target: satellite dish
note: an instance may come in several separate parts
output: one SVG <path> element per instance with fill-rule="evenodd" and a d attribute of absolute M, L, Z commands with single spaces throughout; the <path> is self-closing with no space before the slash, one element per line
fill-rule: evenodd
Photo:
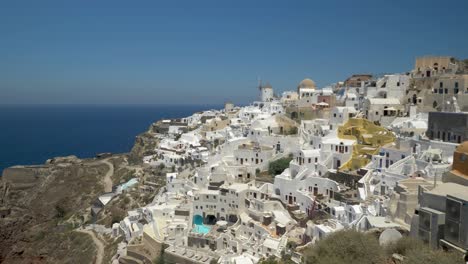
<path fill-rule="evenodd" d="M 379 238 L 379 244 L 381 245 L 385 245 L 396 242 L 397 241 L 402 237 L 401 233 L 395 229 L 391 228 L 393 229 L 387 229 L 384 231 L 382 233 Z"/>

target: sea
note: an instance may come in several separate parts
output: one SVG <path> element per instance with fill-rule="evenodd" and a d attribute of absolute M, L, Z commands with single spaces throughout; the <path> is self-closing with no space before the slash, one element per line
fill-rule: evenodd
<path fill-rule="evenodd" d="M 189 116 L 195 112 L 212 109 L 221 109 L 223 105 L 0 105 L 0 175 L 4 168 L 16 165 L 28 165 L 43 164 L 47 159 L 60 156 L 75 155 L 81 158 L 88 158 L 104 152 L 121 153 L 130 151 L 137 135 L 147 130 L 152 123 L 162 119 L 177 118 Z"/>

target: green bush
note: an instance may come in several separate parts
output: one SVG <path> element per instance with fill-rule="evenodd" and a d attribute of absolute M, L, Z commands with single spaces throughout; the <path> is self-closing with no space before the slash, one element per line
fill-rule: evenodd
<path fill-rule="evenodd" d="M 453 251 L 445 252 L 441 250 L 434 250 L 422 242 L 416 239 L 408 237 L 404 237 L 398 241 L 384 247 L 380 246 L 375 235 L 351 230 L 337 232 L 330 235 L 326 238 L 317 242 L 314 246 L 307 248 L 303 253 L 304 259 L 304 263 L 317 264 L 383 264 L 394 263 L 392 260 L 392 254 L 396 253 L 401 255 L 405 258 L 401 264 L 463 264 L 463 257 L 459 252 Z"/>
<path fill-rule="evenodd" d="M 111 218 L 111 222 L 114 223 L 119 223 L 125 218 L 126 214 L 127 213 L 123 210 L 119 208 L 115 207 L 114 207 L 110 209 Z"/>
<path fill-rule="evenodd" d="M 271 256 L 268 258 L 260 261 L 259 264 L 279 264 L 279 263 L 274 256 Z"/>
<path fill-rule="evenodd" d="M 352 263 L 371 264 L 384 263 L 385 259 L 386 259 L 383 248 L 380 247 L 377 238 L 371 235 L 351 230 L 349 231 L 340 231 L 332 234 L 326 238 L 320 241 L 311 248 L 307 249 L 304 253 L 304 257 L 305 263 L 316 264 L 348 264 Z"/>
<path fill-rule="evenodd" d="M 416 249 L 408 250 L 405 256 L 406 257 L 402 264 L 463 264 L 464 262 L 461 253 L 454 251 L 445 252 L 441 250 L 433 250 L 428 246 L 424 245 L 424 247 L 420 249 Z"/>
<path fill-rule="evenodd" d="M 294 135 L 298 133 L 298 128 L 294 126 L 290 128 L 286 133 L 286 135 Z"/>
<path fill-rule="evenodd" d="M 292 158 L 288 156 L 289 157 L 279 159 L 271 162 L 269 163 L 269 167 L 268 171 L 270 175 L 274 176 L 282 173 L 285 169 L 289 167 L 289 164 L 292 159 Z"/>
<path fill-rule="evenodd" d="M 394 253 L 398 254 L 403 255 L 403 256 L 407 254 L 407 252 L 414 250 L 421 250 L 427 246 L 420 240 L 410 237 L 403 237 L 397 241 L 393 243 L 388 244 L 385 248 L 385 252 L 386 251 L 388 255 L 392 255 Z"/>
<path fill-rule="evenodd" d="M 56 204 L 55 207 L 56 212 L 56 216 L 57 218 L 61 218 L 65 217 L 65 216 L 67 212 L 67 211 L 63 205 L 61 204 Z"/>

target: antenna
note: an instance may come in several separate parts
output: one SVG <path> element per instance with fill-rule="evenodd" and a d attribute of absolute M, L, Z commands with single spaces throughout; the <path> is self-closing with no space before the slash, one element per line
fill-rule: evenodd
<path fill-rule="evenodd" d="M 258 88 L 260 91 L 262 87 L 262 81 L 260 76 L 257 76 Z"/>

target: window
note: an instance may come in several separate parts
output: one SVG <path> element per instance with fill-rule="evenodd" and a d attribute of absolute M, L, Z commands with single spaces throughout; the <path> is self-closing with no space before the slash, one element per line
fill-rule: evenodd
<path fill-rule="evenodd" d="M 439 87 L 442 88 L 443 88 L 443 82 L 440 82 Z"/>
<path fill-rule="evenodd" d="M 379 112 L 377 110 L 375 114 L 378 115 L 379 115 Z"/>

